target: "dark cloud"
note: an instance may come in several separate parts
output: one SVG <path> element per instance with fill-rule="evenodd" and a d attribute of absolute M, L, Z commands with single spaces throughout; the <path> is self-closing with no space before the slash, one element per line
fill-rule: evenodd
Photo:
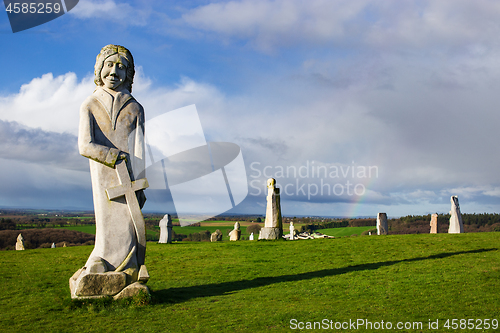
<path fill-rule="evenodd" d="M 59 168 L 83 171 L 88 170 L 88 164 L 87 160 L 78 154 L 77 137 L 71 134 L 63 133 L 50 132 L 25 126 L 13 121 L 12 122 L 0 120 L 0 157 L 5 159 L 16 160 L 33 163 L 51 165 Z"/>

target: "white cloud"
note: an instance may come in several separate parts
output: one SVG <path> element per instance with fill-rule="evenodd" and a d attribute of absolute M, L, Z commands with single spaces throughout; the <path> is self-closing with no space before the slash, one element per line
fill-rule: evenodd
<path fill-rule="evenodd" d="M 229 37 L 248 39 L 254 41 L 257 47 L 267 50 L 280 46 L 285 46 L 306 41 L 323 42 L 341 37 L 346 34 L 346 24 L 360 13 L 369 1 L 329 1 L 319 0 L 306 2 L 302 1 L 280 0 L 270 1 L 260 0 L 256 1 L 244 0 L 219 3 L 213 3 L 193 9 L 183 15 L 183 20 L 188 24 L 199 29 L 216 33 Z"/>
<path fill-rule="evenodd" d="M 163 113 L 193 104 L 196 104 L 199 113 L 203 121 L 203 114 L 210 114 L 217 113 L 224 109 L 225 97 L 217 88 L 209 84 L 195 81 L 187 77 L 182 77 L 178 83 L 171 87 L 157 86 L 143 74 L 142 68 L 138 67 L 135 82 L 133 88 L 133 96 L 143 105 L 146 115 L 146 119 L 150 119 Z"/>
<path fill-rule="evenodd" d="M 50 73 L 41 76 L 22 86 L 18 93 L 0 97 L 0 120 L 13 121 L 31 128 L 38 128 L 49 132 L 78 134 L 79 112 L 80 106 L 87 97 L 92 94 L 95 87 L 92 76 L 86 77 L 79 82 L 75 74 L 71 72 L 55 77 Z M 181 79 L 179 83 L 172 87 L 155 87 L 150 79 L 144 76 L 141 67 L 137 66 L 133 89 L 133 96 L 145 107 L 147 119 L 195 103 L 206 114 L 220 110 L 224 97 L 214 86 L 197 82 L 185 77 Z"/>
<path fill-rule="evenodd" d="M 144 10 L 144 6 L 140 7 L 133 7 L 127 3 L 117 3 L 113 0 L 81 0 L 74 9 L 69 12 L 71 14 L 81 19 L 103 19 L 125 25 L 135 25 L 142 26 L 146 25 L 149 15 L 149 11 Z"/>
<path fill-rule="evenodd" d="M 452 195 L 457 195 L 466 199 L 473 199 L 479 196 L 488 196 L 494 198 L 500 198 L 500 186 L 484 185 L 478 185 L 476 186 L 464 186 L 452 188 L 445 190 L 441 191 L 442 195 L 447 195 L 448 197 Z"/>
<path fill-rule="evenodd" d="M 483 0 L 471 2 L 466 0 L 425 1 L 417 2 L 402 2 L 395 0 L 391 1 L 377 2 L 375 9 L 377 18 L 367 31 L 366 38 L 368 42 L 383 46 L 388 46 L 397 44 L 419 48 L 429 46 L 444 47 L 466 45 L 470 43 L 491 43 L 491 38 L 499 33 L 500 28 L 497 23 L 500 12 L 500 7 L 497 1 Z"/>
<path fill-rule="evenodd" d="M 39 78 L 35 78 L 29 83 L 22 85 L 19 93 L 6 96 L 0 96 L 0 120 L 14 121 L 32 128 L 40 128 L 46 131 L 50 131 L 60 133 L 69 133 L 77 135 L 78 129 L 79 109 L 82 102 L 94 89 L 93 77 L 86 77 L 82 81 L 78 82 L 75 74 L 71 72 L 54 78 L 52 73 L 45 74 Z"/>
<path fill-rule="evenodd" d="M 424 90 L 416 72 L 399 69 L 396 76 L 390 78 L 394 89 L 377 90 L 378 78 L 339 88 L 304 83 L 305 78 L 271 83 L 244 95 L 228 97 L 215 86 L 184 77 L 174 86 L 158 85 L 143 74 L 142 68 L 138 67 L 133 94 L 144 107 L 148 120 L 159 114 L 195 103 L 208 141 L 225 141 L 239 144 L 247 166 L 256 161 L 263 166 L 302 166 L 308 161 L 315 161 L 319 165 L 347 165 L 378 166 L 378 178 L 360 181 L 368 188 L 362 199 L 368 205 L 386 205 L 398 212 L 409 205 L 426 207 L 440 203 L 446 206 L 450 194 L 459 194 L 469 201 L 482 197 L 498 198 L 500 179 L 496 167 L 500 162 L 500 157 L 487 153 L 495 150 L 496 140 L 485 140 L 485 133 L 478 131 L 468 135 L 462 128 L 482 129 L 486 124 L 493 130 L 498 122 L 494 106 L 496 88 L 493 86 L 470 99 L 463 100 L 464 92 L 460 90 L 449 90 L 444 106 L 442 89 Z M 0 152 L 3 158 L 25 164 L 47 165 L 69 169 L 80 169 L 76 143 L 79 106 L 94 89 L 91 76 L 78 81 L 75 74 L 69 73 L 56 77 L 49 73 L 24 85 L 17 94 L 0 97 L 0 124 L 4 129 Z M 320 202 L 327 205 L 343 202 L 348 207 L 349 203 L 361 199 L 356 197 L 295 196 L 283 199 L 306 205 Z M 306 180 L 305 184 L 318 183 L 318 179 Z M 465 111 L 472 109 L 475 117 L 469 117 Z M 82 171 L 86 166 L 85 158 L 81 158 Z M 312 65 L 308 70 L 313 72 L 319 69 Z M 283 185 L 295 180 L 282 180 Z M 19 186 L 31 186 L 27 181 Z M 488 163 L 484 163 L 484 156 L 488 156 Z"/>
<path fill-rule="evenodd" d="M 56 168 L 68 169 L 84 171 L 88 170 L 87 164 L 84 158 L 78 154 L 77 138 L 74 134 L 49 132 L 20 125 L 15 122 L 7 122 L 0 120 L 0 154 L 1 158 L 28 162 L 39 164 L 51 165 Z"/>
<path fill-rule="evenodd" d="M 77 140 L 80 104 L 96 89 L 91 76 L 78 81 L 74 72 L 55 77 L 49 72 L 22 86 L 18 93 L 0 97 L 0 166 L 2 166 L 2 182 L 5 195 L 0 195 L 0 205 L 15 207 L 54 207 L 61 206 L 81 208 L 85 206 L 90 209 L 88 200 L 90 188 L 90 182 L 88 170 L 88 160 L 78 154 Z M 210 112 L 223 98 L 221 93 L 212 86 L 184 78 L 174 87 L 153 87 L 153 83 L 143 75 L 141 67 L 137 67 L 137 75 L 134 85 L 134 96 L 145 108 L 148 119 L 160 114 L 194 103 L 202 107 L 205 111 Z M 70 196 L 71 191 L 83 191 L 84 192 Z M 39 199 L 41 193 L 45 193 L 45 199 Z M 83 197 L 87 198 L 82 202 L 75 202 Z"/>
<path fill-rule="evenodd" d="M 317 0 L 306 1 L 296 0 L 242 0 L 207 4 L 187 11 L 182 17 L 186 24 L 200 30 L 216 34 L 224 38 L 235 38 L 249 41 L 259 49 L 269 51 L 281 47 L 306 44 L 340 44 L 350 46 L 360 45 L 390 48 L 396 47 L 399 51 L 408 52 L 408 48 L 420 49 L 429 45 L 439 49 L 474 44 L 491 44 L 500 31 L 500 27 L 497 23 L 500 12 L 500 5 L 494 0 L 469 1 L 465 0 L 425 1 L 401 1 L 397 0 L 379 1 L 358 0 L 350 1 L 339 0 L 335 1 Z"/>

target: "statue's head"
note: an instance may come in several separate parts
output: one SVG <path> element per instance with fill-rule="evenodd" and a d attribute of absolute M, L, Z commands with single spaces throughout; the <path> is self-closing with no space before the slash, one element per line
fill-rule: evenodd
<path fill-rule="evenodd" d="M 234 227 L 235 230 L 239 230 L 240 228 L 240 223 L 238 222 L 236 222 L 234 226 Z"/>
<path fill-rule="evenodd" d="M 267 187 L 270 188 L 274 188 L 276 183 L 276 180 L 273 178 L 269 178 L 267 181 Z"/>
<path fill-rule="evenodd" d="M 132 85 L 135 72 L 133 58 L 129 50 L 122 46 L 110 44 L 102 48 L 96 59 L 95 70 L 94 72 L 95 76 L 94 81 L 97 86 L 104 86 L 110 89 L 116 90 L 124 88 L 130 92 L 132 91 Z"/>

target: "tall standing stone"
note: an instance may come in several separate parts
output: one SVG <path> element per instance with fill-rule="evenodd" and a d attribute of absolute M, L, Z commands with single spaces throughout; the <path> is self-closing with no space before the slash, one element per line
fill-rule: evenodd
<path fill-rule="evenodd" d="M 171 243 L 172 241 L 172 220 L 170 215 L 166 214 L 162 220 L 159 223 L 160 230 L 160 234 L 159 243 Z"/>
<path fill-rule="evenodd" d="M 229 233 L 230 241 L 238 241 L 240 240 L 241 232 L 240 227 L 240 223 L 238 222 L 236 222 L 234 226 L 234 229 Z"/>
<path fill-rule="evenodd" d="M 458 198 L 458 196 L 452 196 L 451 198 L 451 202 L 450 221 L 448 233 L 464 233 L 464 229 L 463 225 Z"/>
<path fill-rule="evenodd" d="M 388 234 L 388 230 L 387 215 L 386 213 L 378 213 L 377 218 L 377 234 L 380 235 L 386 235 Z"/>
<path fill-rule="evenodd" d="M 259 239 L 265 239 L 272 240 L 279 239 L 283 236 L 282 220 L 280 204 L 280 189 L 275 187 L 276 183 L 275 179 L 271 178 L 267 182 L 268 193 L 267 198 L 267 206 L 266 211 L 265 226 L 260 230 Z"/>
<path fill-rule="evenodd" d="M 438 233 L 438 214 L 433 214 L 431 215 L 430 228 L 431 226 L 430 232 L 431 234 L 435 234 Z"/>
<path fill-rule="evenodd" d="M 16 250 L 25 250 L 24 238 L 23 237 L 21 233 L 20 233 L 17 238 L 17 241 L 15 246 Z"/>

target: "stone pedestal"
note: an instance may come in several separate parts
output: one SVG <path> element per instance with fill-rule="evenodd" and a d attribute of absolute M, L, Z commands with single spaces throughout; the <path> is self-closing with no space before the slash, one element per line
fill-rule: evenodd
<path fill-rule="evenodd" d="M 275 187 L 276 182 L 274 178 L 270 178 L 267 182 L 268 191 L 267 200 L 266 216 L 265 221 L 265 226 L 260 231 L 259 235 L 259 239 L 266 239 L 271 240 L 280 239 L 283 234 L 282 220 L 280 202 L 280 193 L 279 188 Z"/>
<path fill-rule="evenodd" d="M 430 232 L 431 234 L 435 234 L 438 233 L 438 214 L 433 214 L 431 215 L 430 228 L 431 226 Z"/>
<path fill-rule="evenodd" d="M 380 235 L 387 235 L 388 233 L 387 214 L 385 213 L 378 213 L 377 218 L 377 234 Z"/>
<path fill-rule="evenodd" d="M 77 271 L 69 280 L 71 295 L 72 299 L 77 299 L 100 298 L 109 296 L 113 296 L 119 298 L 127 297 L 136 295 L 141 291 L 149 292 L 147 287 L 143 284 L 149 280 L 149 275 L 144 264 L 139 271 L 131 269 L 121 272 L 112 271 L 101 273 L 92 273 L 83 268 Z"/>
<path fill-rule="evenodd" d="M 134 283 L 126 287 L 120 292 L 114 296 L 113 297 L 114 300 L 130 297 L 136 296 L 142 292 L 148 294 L 150 293 L 149 288 L 145 285 L 141 283 L 137 282 Z"/>
<path fill-rule="evenodd" d="M 461 216 L 460 208 L 458 200 L 458 196 L 452 196 L 451 198 L 451 202 L 450 221 L 448 233 L 464 233 L 464 229 Z"/>

